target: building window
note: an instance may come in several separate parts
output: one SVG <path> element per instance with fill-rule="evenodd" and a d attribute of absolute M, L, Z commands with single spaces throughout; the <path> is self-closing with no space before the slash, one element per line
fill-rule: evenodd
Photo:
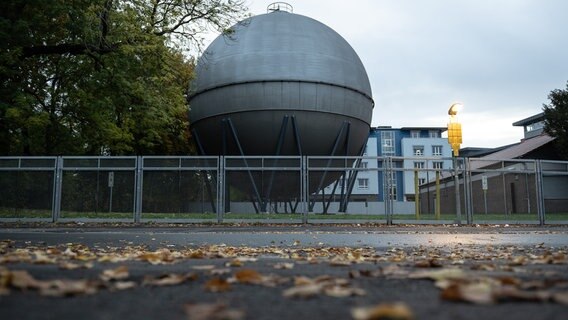
<path fill-rule="evenodd" d="M 397 198 L 397 187 L 396 185 L 392 185 L 390 189 L 390 199 L 395 200 L 396 202 Z"/>
<path fill-rule="evenodd" d="M 442 146 L 436 145 L 437 146 L 432 146 L 432 155 L 435 156 L 442 156 L 442 152 L 443 148 Z"/>
<path fill-rule="evenodd" d="M 359 178 L 358 181 L 358 188 L 361 189 L 368 189 L 368 185 L 369 179 L 365 178 Z"/>
<path fill-rule="evenodd" d="M 436 130 L 430 130 L 429 133 L 429 137 L 432 138 L 440 138 L 440 132 Z"/>
<path fill-rule="evenodd" d="M 390 131 L 382 131 L 381 134 L 381 143 L 382 155 L 394 155 L 395 153 L 394 138 L 394 132 Z"/>
<path fill-rule="evenodd" d="M 423 169 L 424 167 L 424 162 L 421 162 L 418 161 L 414 162 L 414 168 L 417 169 Z"/>
<path fill-rule="evenodd" d="M 433 168 L 435 169 L 439 169 L 439 170 L 443 169 L 443 162 L 441 161 L 434 161 L 433 164 Z"/>
<path fill-rule="evenodd" d="M 368 162 L 364 161 L 366 162 L 361 162 L 359 166 L 361 168 L 366 168 L 364 169 L 368 168 Z"/>
<path fill-rule="evenodd" d="M 426 183 L 426 179 L 424 178 L 419 178 L 418 180 L 418 184 L 421 185 L 425 184 Z"/>
<path fill-rule="evenodd" d="M 411 130 L 410 135 L 411 133 L 411 138 L 420 138 L 420 131 L 418 130 Z"/>
<path fill-rule="evenodd" d="M 544 122 L 542 121 L 538 122 L 535 123 L 531 124 L 530 124 L 525 127 L 526 128 L 526 132 L 529 132 L 537 130 L 544 128 Z"/>
<path fill-rule="evenodd" d="M 416 156 L 423 156 L 424 154 L 424 146 L 413 146 L 413 155 Z"/>

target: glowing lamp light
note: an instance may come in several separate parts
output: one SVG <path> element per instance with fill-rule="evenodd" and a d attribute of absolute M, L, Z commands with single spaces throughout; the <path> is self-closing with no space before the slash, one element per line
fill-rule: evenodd
<path fill-rule="evenodd" d="M 451 104 L 449 111 L 448 109 L 448 115 L 453 116 L 457 115 L 457 113 L 461 111 L 463 108 L 463 104 L 458 102 Z"/>
<path fill-rule="evenodd" d="M 461 123 L 459 123 L 457 119 L 457 115 L 463 108 L 463 103 L 456 102 L 451 105 L 448 111 L 448 115 L 450 115 L 450 120 L 448 124 L 448 141 L 453 150 L 453 154 L 455 157 L 459 156 L 459 152 L 460 146 L 462 142 L 462 132 Z"/>

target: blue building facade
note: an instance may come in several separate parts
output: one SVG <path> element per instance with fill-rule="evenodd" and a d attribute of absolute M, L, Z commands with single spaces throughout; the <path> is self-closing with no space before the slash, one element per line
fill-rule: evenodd
<path fill-rule="evenodd" d="M 392 167 L 396 168 L 390 177 L 380 171 L 371 171 L 367 173 L 368 177 L 358 177 L 359 181 L 355 185 L 353 192 L 354 197 L 365 194 L 365 190 L 357 187 L 374 185 L 373 190 L 378 190 L 372 200 L 377 201 L 383 201 L 388 198 L 384 195 L 390 194 L 391 199 L 398 201 L 414 201 L 414 169 L 418 169 L 419 184 L 425 183 L 433 178 L 426 169 L 448 169 L 452 166 L 451 155 L 451 148 L 446 138 L 441 135 L 448 129 L 444 127 L 409 127 L 395 128 L 384 126 L 371 128 L 364 156 L 377 157 L 376 164 L 371 165 L 382 169 L 385 165 L 381 157 L 392 157 Z M 363 182 L 359 179 L 369 179 Z"/>

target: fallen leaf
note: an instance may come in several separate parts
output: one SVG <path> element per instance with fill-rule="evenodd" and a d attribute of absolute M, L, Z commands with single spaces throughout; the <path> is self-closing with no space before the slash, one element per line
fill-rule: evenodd
<path fill-rule="evenodd" d="M 10 289 L 9 289 L 5 287 L 0 287 L 0 296 L 5 296 L 10 294 Z"/>
<path fill-rule="evenodd" d="M 199 304 L 187 304 L 183 307 L 188 320 L 238 320 L 243 319 L 245 315 L 244 311 L 238 309 L 234 309 L 228 308 L 225 304 L 219 303 L 203 303 Z"/>
<path fill-rule="evenodd" d="M 86 280 L 54 280 L 50 281 L 43 282 L 39 289 L 40 289 L 40 295 L 54 297 L 58 297 L 71 296 L 85 294 L 93 294 L 97 292 L 98 283 L 92 281 Z"/>
<path fill-rule="evenodd" d="M 257 284 L 261 282 L 263 277 L 260 273 L 255 270 L 251 269 L 243 269 L 236 272 L 235 275 L 236 280 L 241 283 L 253 284 Z"/>
<path fill-rule="evenodd" d="M 231 273 L 231 269 L 227 268 L 221 268 L 217 269 L 214 269 L 210 270 L 209 274 L 216 276 L 224 275 L 227 274 Z"/>
<path fill-rule="evenodd" d="M 501 301 L 513 300 L 516 301 L 525 301 L 542 302 L 547 301 L 553 298 L 553 294 L 547 291 L 529 291 L 521 290 L 512 286 L 502 286 L 494 289 L 493 293 L 496 298 Z"/>
<path fill-rule="evenodd" d="M 170 274 L 166 274 L 158 277 L 146 276 L 143 281 L 143 285 L 159 286 L 163 286 L 178 285 L 187 281 L 192 281 L 197 279 L 197 275 L 195 273 L 181 274 L 176 274 L 172 273 Z"/>
<path fill-rule="evenodd" d="M 283 296 L 287 298 L 310 298 L 315 296 L 321 293 L 322 289 L 322 285 L 313 283 L 315 284 L 310 284 L 292 287 L 283 291 Z"/>
<path fill-rule="evenodd" d="M 455 268 L 447 268 L 439 270 L 419 271 L 408 274 L 408 278 L 413 279 L 428 279 L 437 281 L 440 280 L 444 280 L 449 279 L 453 280 L 458 279 L 463 279 L 467 278 L 467 274 L 461 269 Z"/>
<path fill-rule="evenodd" d="M 63 262 L 58 265 L 60 269 L 68 270 L 85 269 L 90 269 L 94 266 L 93 263 L 90 262 L 86 263 L 77 263 L 67 262 Z"/>
<path fill-rule="evenodd" d="M 100 275 L 100 279 L 106 282 L 114 280 L 121 280 L 125 279 L 129 277 L 129 273 L 128 268 L 127 266 L 120 266 L 116 268 L 104 270 L 102 274 Z"/>
<path fill-rule="evenodd" d="M 113 287 L 112 288 L 116 290 L 125 290 L 129 289 L 134 288 L 137 286 L 137 283 L 133 281 L 118 281 L 113 283 Z"/>
<path fill-rule="evenodd" d="M 37 289 L 42 286 L 42 282 L 37 280 L 26 271 L 22 270 L 13 270 L 15 271 L 10 271 L 9 276 L 9 282 L 12 287 L 19 289 Z"/>
<path fill-rule="evenodd" d="M 468 302 L 476 304 L 491 304 L 497 302 L 493 294 L 493 289 L 490 283 L 485 282 L 471 283 L 457 283 L 457 282 L 450 285 L 441 292 L 441 298 L 445 300 L 453 301 L 457 301 Z"/>
<path fill-rule="evenodd" d="M 568 292 L 564 291 L 566 292 L 557 292 L 552 295 L 552 299 L 556 302 L 564 305 L 568 305 Z"/>
<path fill-rule="evenodd" d="M 443 266 L 437 259 L 426 259 L 424 260 L 416 261 L 414 266 L 418 268 L 439 268 Z"/>
<path fill-rule="evenodd" d="M 294 267 L 294 263 L 290 263 L 282 262 L 274 265 L 274 269 L 281 269 L 279 270 L 286 269 L 293 269 Z"/>
<path fill-rule="evenodd" d="M 198 265 L 196 266 L 192 266 L 192 269 L 199 270 L 211 270 L 215 268 L 215 266 L 213 265 Z"/>
<path fill-rule="evenodd" d="M 361 296 L 366 295 L 366 291 L 360 288 L 347 287 L 335 285 L 330 287 L 325 287 L 323 291 L 326 295 L 339 298 L 347 297 L 352 296 Z"/>
<path fill-rule="evenodd" d="M 389 303 L 385 303 L 372 307 L 359 307 L 351 309 L 351 313 L 352 317 L 356 320 L 413 320 L 414 316 L 411 310 L 406 304 L 400 302 L 391 304 Z"/>
<path fill-rule="evenodd" d="M 235 259 L 230 261 L 225 264 L 226 267 L 241 267 L 243 266 L 243 262 L 240 260 Z"/>
<path fill-rule="evenodd" d="M 204 288 L 206 291 L 215 292 L 225 292 L 231 290 L 231 286 L 229 282 L 225 279 L 217 278 L 213 278 L 211 279 L 205 283 Z"/>

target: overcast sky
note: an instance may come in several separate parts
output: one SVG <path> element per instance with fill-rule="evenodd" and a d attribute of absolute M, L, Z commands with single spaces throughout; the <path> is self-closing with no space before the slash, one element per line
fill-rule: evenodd
<path fill-rule="evenodd" d="M 463 127 L 463 147 L 493 147 L 517 142 L 523 137 L 522 128 L 511 126 L 514 122 L 541 112 L 543 103 L 548 103 L 548 93 L 555 88 L 565 89 L 568 78 L 568 0 L 314 0 L 289 0 L 295 13 L 311 17 L 329 26 L 345 38 L 359 55 L 368 73 L 375 102 L 372 126 L 385 125 L 396 127 L 413 126 L 446 126 L 448 107 L 455 101 L 464 102 L 464 109 L 459 117 Z M 267 5 L 275 1 L 259 0 L 248 0 L 250 12 L 255 15 L 266 13 Z"/>

